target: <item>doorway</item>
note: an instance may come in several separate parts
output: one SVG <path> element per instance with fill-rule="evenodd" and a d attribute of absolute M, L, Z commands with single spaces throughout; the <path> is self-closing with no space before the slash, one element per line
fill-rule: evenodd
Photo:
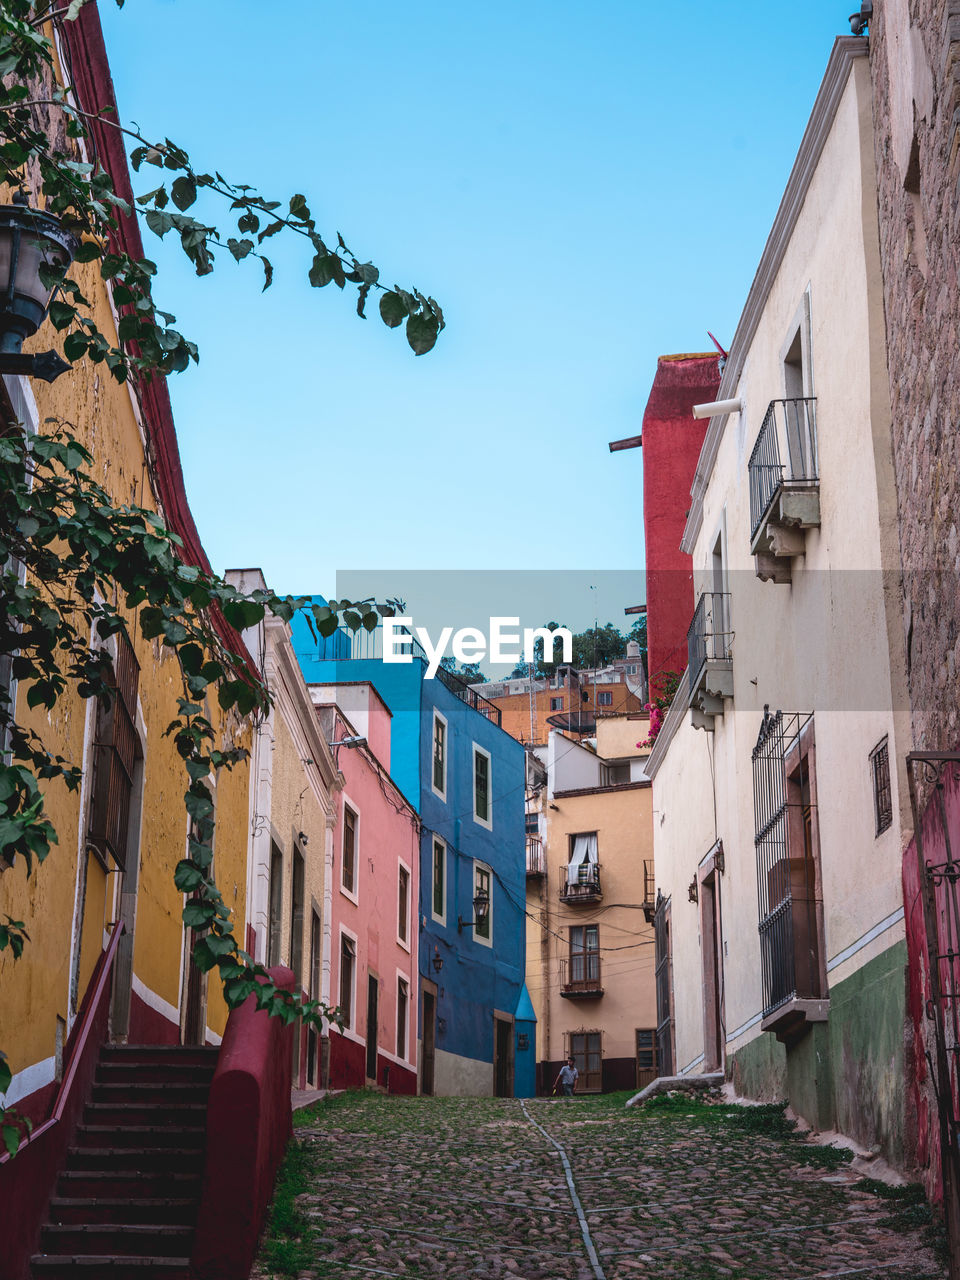
<path fill-rule="evenodd" d="M 373 975 L 368 973 L 368 990 L 366 1036 L 366 1077 L 376 1082 L 377 1072 L 378 1040 L 378 1012 L 379 980 Z"/>
<path fill-rule="evenodd" d="M 513 1052 L 513 1020 L 494 1014 L 495 1029 L 494 1044 L 494 1095 L 498 1097 L 513 1097 L 513 1090 L 514 1057 Z"/>
<path fill-rule="evenodd" d="M 436 989 L 428 990 L 425 983 L 422 993 L 422 1036 L 421 1093 L 430 1097 L 434 1094 L 436 1030 L 436 1010 L 437 1004 Z"/>
<path fill-rule="evenodd" d="M 701 871 L 699 893 L 701 925 L 702 987 L 704 1038 L 704 1071 L 718 1071 L 724 1067 L 724 1016 L 722 938 L 719 875 L 715 860 L 711 855 L 708 874 Z"/>

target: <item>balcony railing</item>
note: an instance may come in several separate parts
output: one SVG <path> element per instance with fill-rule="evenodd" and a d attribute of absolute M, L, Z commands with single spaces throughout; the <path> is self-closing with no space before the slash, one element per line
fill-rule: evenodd
<path fill-rule="evenodd" d="M 597 998 L 603 995 L 601 976 L 601 958 L 599 952 L 573 952 L 568 959 L 561 959 L 559 963 L 560 989 L 560 996 L 578 998 Z"/>
<path fill-rule="evenodd" d="M 436 670 L 436 677 L 453 693 L 462 701 L 499 727 L 501 723 L 501 712 L 499 707 L 489 701 L 453 674 L 441 666 Z"/>
<path fill-rule="evenodd" d="M 652 923 L 654 919 L 656 904 L 654 863 L 652 859 L 645 859 L 643 865 L 643 889 L 642 910 L 647 923 Z"/>
<path fill-rule="evenodd" d="M 567 867 L 561 867 L 562 880 L 559 889 L 560 900 L 569 904 L 599 901 L 602 897 L 598 863 L 585 863 L 578 867 L 578 879 L 573 883 L 567 883 Z"/>
<path fill-rule="evenodd" d="M 693 619 L 688 630 L 688 665 L 691 697 L 696 691 L 704 668 L 710 662 L 731 662 L 730 593 L 712 592 L 703 592 L 699 598 Z"/>
<path fill-rule="evenodd" d="M 526 876 L 542 876 L 545 870 L 543 846 L 541 837 L 527 835 L 526 840 Z"/>
<path fill-rule="evenodd" d="M 816 401 L 814 396 L 770 401 L 748 465 L 751 513 L 751 537 L 756 534 L 774 498 L 786 485 L 797 484 L 804 486 L 815 485 L 819 479 L 815 409 Z"/>

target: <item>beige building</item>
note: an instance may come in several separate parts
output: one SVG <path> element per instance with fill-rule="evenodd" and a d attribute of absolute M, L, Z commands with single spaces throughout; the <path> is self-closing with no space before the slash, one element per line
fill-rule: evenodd
<path fill-rule="evenodd" d="M 902 1157 L 905 952 L 900 857 L 907 835 L 909 804 L 902 766 L 908 730 L 904 680 L 904 639 L 898 597 L 899 562 L 879 255 L 867 41 L 838 38 L 727 360 L 717 400 L 728 403 L 711 418 L 699 462 L 682 547 L 693 556 L 697 604 L 689 635 L 689 667 L 647 763 L 653 786 L 658 938 L 659 1020 L 681 1074 L 723 1068 L 743 1095 L 786 1099 L 816 1128 L 838 1127 L 896 1161 Z"/>
<path fill-rule="evenodd" d="M 628 714 L 598 719 L 595 738 L 581 744 L 553 730 L 545 747 L 530 755 L 527 813 L 527 984 L 537 1017 L 538 1088 L 550 1093 L 563 1060 L 572 1053 L 580 1074 L 577 1090 L 591 1092 L 633 1088 L 654 1078 L 657 1074 L 654 974 L 651 786 L 644 773 L 648 717 Z"/>
<path fill-rule="evenodd" d="M 251 751 L 247 875 L 247 949 L 256 960 L 269 966 L 284 964 L 294 971 L 297 992 L 309 999 L 320 999 L 324 990 L 323 975 L 331 966 L 330 922 L 324 895 L 332 859 L 338 795 L 343 784 L 292 646 L 289 626 L 270 613 L 262 623 L 244 633 L 244 640 L 262 672 L 274 703 L 268 716 L 255 727 Z M 321 1036 L 297 1022 L 294 1050 L 294 1081 L 301 1086 L 321 1084 Z M 250 592 L 266 587 L 260 569 L 229 571 L 226 578 L 241 591 Z"/>

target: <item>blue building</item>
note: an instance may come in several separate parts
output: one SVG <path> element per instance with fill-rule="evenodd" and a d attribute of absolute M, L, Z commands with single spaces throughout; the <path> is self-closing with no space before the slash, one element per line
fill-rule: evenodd
<path fill-rule="evenodd" d="M 421 817 L 419 931 L 420 1007 L 420 1075 L 422 1092 L 444 1095 L 533 1096 L 535 1089 L 535 1018 L 525 987 L 525 762 L 523 746 L 500 728 L 499 710 L 441 668 L 434 679 L 426 679 L 427 660 L 420 646 L 411 638 L 409 663 L 383 663 L 380 632 L 337 635 L 324 642 L 299 615 L 293 623 L 293 644 L 307 683 L 371 682 L 393 714 L 390 773 Z"/>

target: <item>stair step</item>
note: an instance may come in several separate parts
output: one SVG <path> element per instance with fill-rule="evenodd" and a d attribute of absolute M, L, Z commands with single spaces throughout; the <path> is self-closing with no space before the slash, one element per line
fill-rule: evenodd
<path fill-rule="evenodd" d="M 198 1208 L 197 1197 L 177 1198 L 146 1198 L 93 1195 L 81 1197 L 56 1196 L 51 1199 L 49 1214 L 50 1222 L 56 1224 L 124 1223 L 135 1224 L 190 1225 L 195 1222 Z"/>
<path fill-rule="evenodd" d="M 81 1147 L 124 1147 L 128 1146 L 175 1147 L 185 1148 L 202 1146 L 205 1139 L 205 1128 L 201 1126 L 183 1126 L 121 1124 L 117 1125 L 81 1124 L 77 1130 L 77 1145 Z"/>
<path fill-rule="evenodd" d="M 98 1065 L 96 1077 L 97 1083 L 109 1084 L 114 1083 L 203 1083 L 208 1087 L 216 1068 L 215 1060 L 208 1063 L 181 1062 L 165 1060 L 147 1061 L 105 1060 Z"/>
<path fill-rule="evenodd" d="M 194 1232 L 190 1225 L 85 1223 L 81 1224 L 49 1224 L 44 1226 L 41 1233 L 41 1249 L 49 1256 L 109 1255 L 120 1256 L 183 1256 L 189 1254 Z"/>
<path fill-rule="evenodd" d="M 84 1117 L 86 1125 L 92 1127 L 143 1127 L 152 1128 L 177 1126 L 187 1129 L 203 1128 L 207 1109 L 204 1103 L 182 1103 L 125 1101 L 121 1102 L 94 1102 L 86 1105 Z"/>
<path fill-rule="evenodd" d="M 93 1089 L 93 1105 L 126 1104 L 144 1104 L 160 1103 L 172 1105 L 198 1105 L 205 1106 L 209 1095 L 209 1082 L 205 1079 L 198 1082 L 188 1079 L 177 1082 L 150 1082 L 132 1081 L 108 1083 L 95 1083 Z"/>
<path fill-rule="evenodd" d="M 68 1147 L 68 1167 L 71 1171 L 88 1170 L 98 1170 L 109 1172 L 122 1169 L 140 1172 L 201 1172 L 203 1165 L 203 1147 L 158 1147 L 124 1146 L 120 1147 Z"/>
<path fill-rule="evenodd" d="M 56 1192 L 61 1198 L 69 1200 L 90 1197 L 132 1197 L 140 1199 L 160 1198 L 171 1194 L 175 1197 L 190 1196 L 198 1200 L 201 1186 L 201 1174 L 199 1169 L 193 1173 L 164 1170 L 150 1172 L 135 1170 L 109 1170 L 87 1169 L 61 1171 Z"/>
<path fill-rule="evenodd" d="M 215 1062 L 219 1052 L 219 1046 L 198 1046 L 143 1044 L 109 1044 L 103 1046 L 101 1060 L 122 1059 L 155 1060 L 174 1058 L 185 1060 L 192 1059 L 205 1062 L 211 1060 Z"/>
<path fill-rule="evenodd" d="M 31 1259 L 34 1276 L 46 1280 L 98 1280 L 102 1276 L 114 1280 L 181 1280 L 190 1280 L 189 1257 L 184 1257 L 95 1255 L 63 1257 L 40 1254 Z"/>

